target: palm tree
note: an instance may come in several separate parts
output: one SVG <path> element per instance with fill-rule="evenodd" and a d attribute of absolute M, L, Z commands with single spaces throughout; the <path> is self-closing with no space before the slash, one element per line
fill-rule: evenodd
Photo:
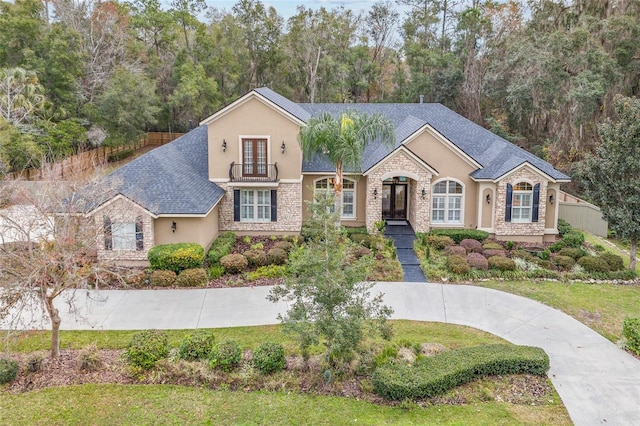
<path fill-rule="evenodd" d="M 347 110 L 338 117 L 325 112 L 312 118 L 300 129 L 300 140 L 304 158 L 311 160 L 318 153 L 324 154 L 335 165 L 336 173 L 334 182 L 335 202 L 335 211 L 341 212 L 343 179 L 343 168 L 356 169 L 360 168 L 364 151 L 367 145 L 379 138 L 383 144 L 393 147 L 395 143 L 395 126 L 388 118 L 380 114 L 361 114 L 353 110 Z"/>

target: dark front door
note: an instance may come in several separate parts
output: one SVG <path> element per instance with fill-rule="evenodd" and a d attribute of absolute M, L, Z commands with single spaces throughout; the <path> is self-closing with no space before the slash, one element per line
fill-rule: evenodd
<path fill-rule="evenodd" d="M 407 183 L 383 183 L 382 198 L 382 218 L 386 220 L 392 219 L 402 220 L 406 220 L 407 216 Z"/>

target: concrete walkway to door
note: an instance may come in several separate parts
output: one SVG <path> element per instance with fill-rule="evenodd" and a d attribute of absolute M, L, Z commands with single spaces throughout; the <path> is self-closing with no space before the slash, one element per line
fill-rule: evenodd
<path fill-rule="evenodd" d="M 576 425 L 592 425 L 605 423 L 612 425 L 636 425 L 640 423 L 640 361 L 623 351 L 600 335 L 566 314 L 542 304 L 519 296 L 481 287 L 419 283 L 378 283 L 374 290 L 385 293 L 385 302 L 394 309 L 393 318 L 466 325 L 487 331 L 516 344 L 542 347 L 550 357 L 551 365 L 549 376 Z M 237 288 L 189 290 L 133 290 L 77 291 L 73 305 L 85 318 L 82 322 L 69 312 L 69 305 L 64 299 L 56 302 L 62 313 L 62 329 L 187 329 L 258 325 L 278 323 L 277 315 L 288 308 L 283 304 L 272 304 L 265 299 L 271 287 Z M 36 328 L 30 317 L 33 313 L 24 311 L 20 318 L 24 328 Z M 8 325 L 0 323 L 0 330 Z M 38 324 L 45 328 L 49 324 Z"/>

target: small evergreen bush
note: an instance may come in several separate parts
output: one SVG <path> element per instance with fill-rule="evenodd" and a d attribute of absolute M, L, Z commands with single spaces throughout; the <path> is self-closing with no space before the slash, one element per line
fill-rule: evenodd
<path fill-rule="evenodd" d="M 256 267 L 263 266 L 267 264 L 267 254 L 262 250 L 254 249 L 244 251 L 243 256 L 247 259 L 249 267 Z"/>
<path fill-rule="evenodd" d="M 569 223 L 562 219 L 558 219 L 557 229 L 558 229 L 559 234 L 561 237 L 572 230 L 573 229 L 571 225 Z"/>
<path fill-rule="evenodd" d="M 265 342 L 253 351 L 253 364 L 262 374 L 268 374 L 283 370 L 286 365 L 285 351 L 283 345 L 279 343 Z"/>
<path fill-rule="evenodd" d="M 209 358 L 209 366 L 213 369 L 217 368 L 221 370 L 229 372 L 238 366 L 242 358 L 242 351 L 240 346 L 236 340 L 226 340 L 213 346 Z"/>
<path fill-rule="evenodd" d="M 558 252 L 565 247 L 565 243 L 561 240 L 559 241 L 557 241 L 550 246 L 549 249 L 552 253 L 556 253 Z"/>
<path fill-rule="evenodd" d="M 287 258 L 287 252 L 282 249 L 274 247 L 268 250 L 267 255 L 267 263 L 271 265 L 271 264 L 276 265 L 282 265 L 286 262 Z"/>
<path fill-rule="evenodd" d="M 288 253 L 289 252 L 294 248 L 292 247 L 294 247 L 292 243 L 288 241 L 282 240 L 283 241 L 278 241 L 273 244 L 273 248 L 277 248 L 283 250 Z"/>
<path fill-rule="evenodd" d="M 159 270 L 169 270 L 173 271 L 177 274 L 186 269 L 201 268 L 204 260 L 204 251 L 203 247 L 195 243 L 178 243 L 176 244 L 167 244 L 155 246 L 148 251 L 148 259 L 151 265 L 152 269 Z"/>
<path fill-rule="evenodd" d="M 208 260 L 211 265 L 218 264 L 221 258 L 231 253 L 236 241 L 236 237 L 235 233 L 231 232 L 226 232 L 217 237 L 212 244 L 209 250 L 208 255 Z"/>
<path fill-rule="evenodd" d="M 609 272 L 609 266 L 606 260 L 599 257 L 590 256 L 586 256 L 581 258 L 576 262 L 586 271 L 591 273 L 596 272 Z"/>
<path fill-rule="evenodd" d="M 445 254 L 452 256 L 451 255 L 465 256 L 467 255 L 467 251 L 464 247 L 456 245 L 451 245 L 444 248 Z"/>
<path fill-rule="evenodd" d="M 433 235 L 428 237 L 428 242 L 431 247 L 436 250 L 442 250 L 446 247 L 455 245 L 455 241 L 451 237 L 444 235 Z"/>
<path fill-rule="evenodd" d="M 582 257 L 586 256 L 587 254 L 584 250 L 580 248 L 568 247 L 564 247 L 557 252 L 557 255 L 564 256 L 568 256 L 572 258 L 576 261 Z"/>
<path fill-rule="evenodd" d="M 220 259 L 220 263 L 224 268 L 225 272 L 235 274 L 243 272 L 248 266 L 248 262 L 246 258 L 241 254 L 235 253 L 237 254 L 230 254 L 225 256 Z"/>
<path fill-rule="evenodd" d="M 624 263 L 622 257 L 611 253 L 601 253 L 598 257 L 604 260 L 608 265 L 610 271 L 619 271 L 625 269 Z"/>
<path fill-rule="evenodd" d="M 567 271 L 571 270 L 574 266 L 576 262 L 575 261 L 572 257 L 560 255 L 557 255 L 553 257 L 552 262 L 557 268 L 563 271 Z"/>
<path fill-rule="evenodd" d="M 627 345 L 628 349 L 634 352 L 635 354 L 640 355 L 640 318 L 626 318 L 623 323 L 623 335 L 627 341 Z"/>
<path fill-rule="evenodd" d="M 208 271 L 209 277 L 212 280 L 219 278 L 224 274 L 225 270 L 223 266 L 219 264 L 215 264 L 215 265 L 210 266 Z"/>
<path fill-rule="evenodd" d="M 489 258 L 493 256 L 499 256 L 506 257 L 506 253 L 505 250 L 501 249 L 486 249 L 482 251 L 482 254 L 487 258 Z"/>
<path fill-rule="evenodd" d="M 468 264 L 465 257 L 456 255 L 447 257 L 447 267 L 448 271 L 455 274 L 462 275 L 467 273 L 471 270 Z"/>
<path fill-rule="evenodd" d="M 17 362 L 13 360 L 5 358 L 0 358 L 0 384 L 10 383 L 17 377 L 19 369 Z"/>
<path fill-rule="evenodd" d="M 473 239 L 481 242 L 488 238 L 489 234 L 487 232 L 473 229 L 432 229 L 428 234 L 433 236 L 440 235 L 448 236 L 454 240 L 458 244 L 465 239 Z"/>
<path fill-rule="evenodd" d="M 577 248 L 581 247 L 584 242 L 584 235 L 580 231 L 576 230 L 572 230 L 564 234 L 562 240 L 565 246 Z"/>
<path fill-rule="evenodd" d="M 160 360 L 167 357 L 169 350 L 167 333 L 157 330 L 145 330 L 134 334 L 124 353 L 125 358 L 131 365 L 145 369 L 150 369 Z"/>
<path fill-rule="evenodd" d="M 211 331 L 204 329 L 198 329 L 185 335 L 178 348 L 178 358 L 190 361 L 194 361 L 208 358 L 213 348 L 215 340 L 215 336 Z"/>
<path fill-rule="evenodd" d="M 488 259 L 489 269 L 496 269 L 502 271 L 515 271 L 516 267 L 515 262 L 511 259 L 506 257 L 500 256 L 494 256 Z"/>
<path fill-rule="evenodd" d="M 186 269 L 181 272 L 177 278 L 176 284 L 181 287 L 197 287 L 204 286 L 208 283 L 209 279 L 208 275 L 206 270 L 202 268 L 194 268 L 192 269 Z"/>
<path fill-rule="evenodd" d="M 466 259 L 469 266 L 474 269 L 481 270 L 488 270 L 488 260 L 482 254 L 478 253 L 469 253 Z"/>
<path fill-rule="evenodd" d="M 485 250 L 502 250 L 504 249 L 502 245 L 494 241 L 488 241 L 483 244 L 482 245 L 482 249 Z"/>
<path fill-rule="evenodd" d="M 167 270 L 154 270 L 151 275 L 150 281 L 153 286 L 166 287 L 172 286 L 175 282 L 177 276 L 175 272 Z"/>
<path fill-rule="evenodd" d="M 466 249 L 467 252 L 476 252 L 481 253 L 482 251 L 482 244 L 481 242 L 474 239 L 471 239 L 467 238 L 462 240 L 459 244 Z"/>
<path fill-rule="evenodd" d="M 287 270 L 286 266 L 282 265 L 268 265 L 257 268 L 255 271 L 250 271 L 245 273 L 244 276 L 247 281 L 254 281 L 263 278 L 276 278 L 285 277 Z"/>

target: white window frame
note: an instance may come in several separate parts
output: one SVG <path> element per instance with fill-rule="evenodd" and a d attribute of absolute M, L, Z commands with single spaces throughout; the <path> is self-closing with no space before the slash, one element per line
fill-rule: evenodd
<path fill-rule="evenodd" d="M 357 195 L 357 184 L 356 180 L 348 178 L 343 178 L 343 189 L 341 194 L 342 198 L 342 210 L 341 219 L 347 219 L 351 220 L 356 219 Z M 333 177 L 325 177 L 314 180 L 314 197 L 320 193 L 334 192 Z M 352 213 L 345 216 L 345 206 L 352 206 Z M 318 183 L 323 181 L 326 181 L 326 188 L 317 188 Z M 345 195 L 348 194 L 352 197 L 352 202 L 345 202 Z M 348 183 L 354 186 L 351 188 L 345 188 L 345 183 Z"/>
<path fill-rule="evenodd" d="M 247 188 L 249 189 L 240 189 L 240 222 L 271 222 L 271 190 L 269 189 Z"/>
<path fill-rule="evenodd" d="M 533 205 L 533 185 L 530 183 L 525 181 L 521 181 L 513 184 L 512 195 L 512 200 L 511 223 L 531 223 L 532 219 Z"/>
<path fill-rule="evenodd" d="M 456 179 L 450 178 L 444 178 L 433 183 L 431 193 L 432 200 L 431 203 L 431 222 L 434 224 L 443 224 L 462 225 L 464 221 L 464 196 L 465 188 L 464 184 Z M 461 193 L 450 192 L 450 184 L 452 183 L 459 185 L 461 189 Z M 436 187 L 439 184 L 445 184 L 445 192 L 436 193 Z M 443 217 L 436 219 L 436 211 L 442 214 Z M 452 218 L 457 211 L 459 216 L 458 219 Z M 457 201 L 458 205 L 454 205 Z M 437 207 L 434 203 L 438 203 Z"/>

